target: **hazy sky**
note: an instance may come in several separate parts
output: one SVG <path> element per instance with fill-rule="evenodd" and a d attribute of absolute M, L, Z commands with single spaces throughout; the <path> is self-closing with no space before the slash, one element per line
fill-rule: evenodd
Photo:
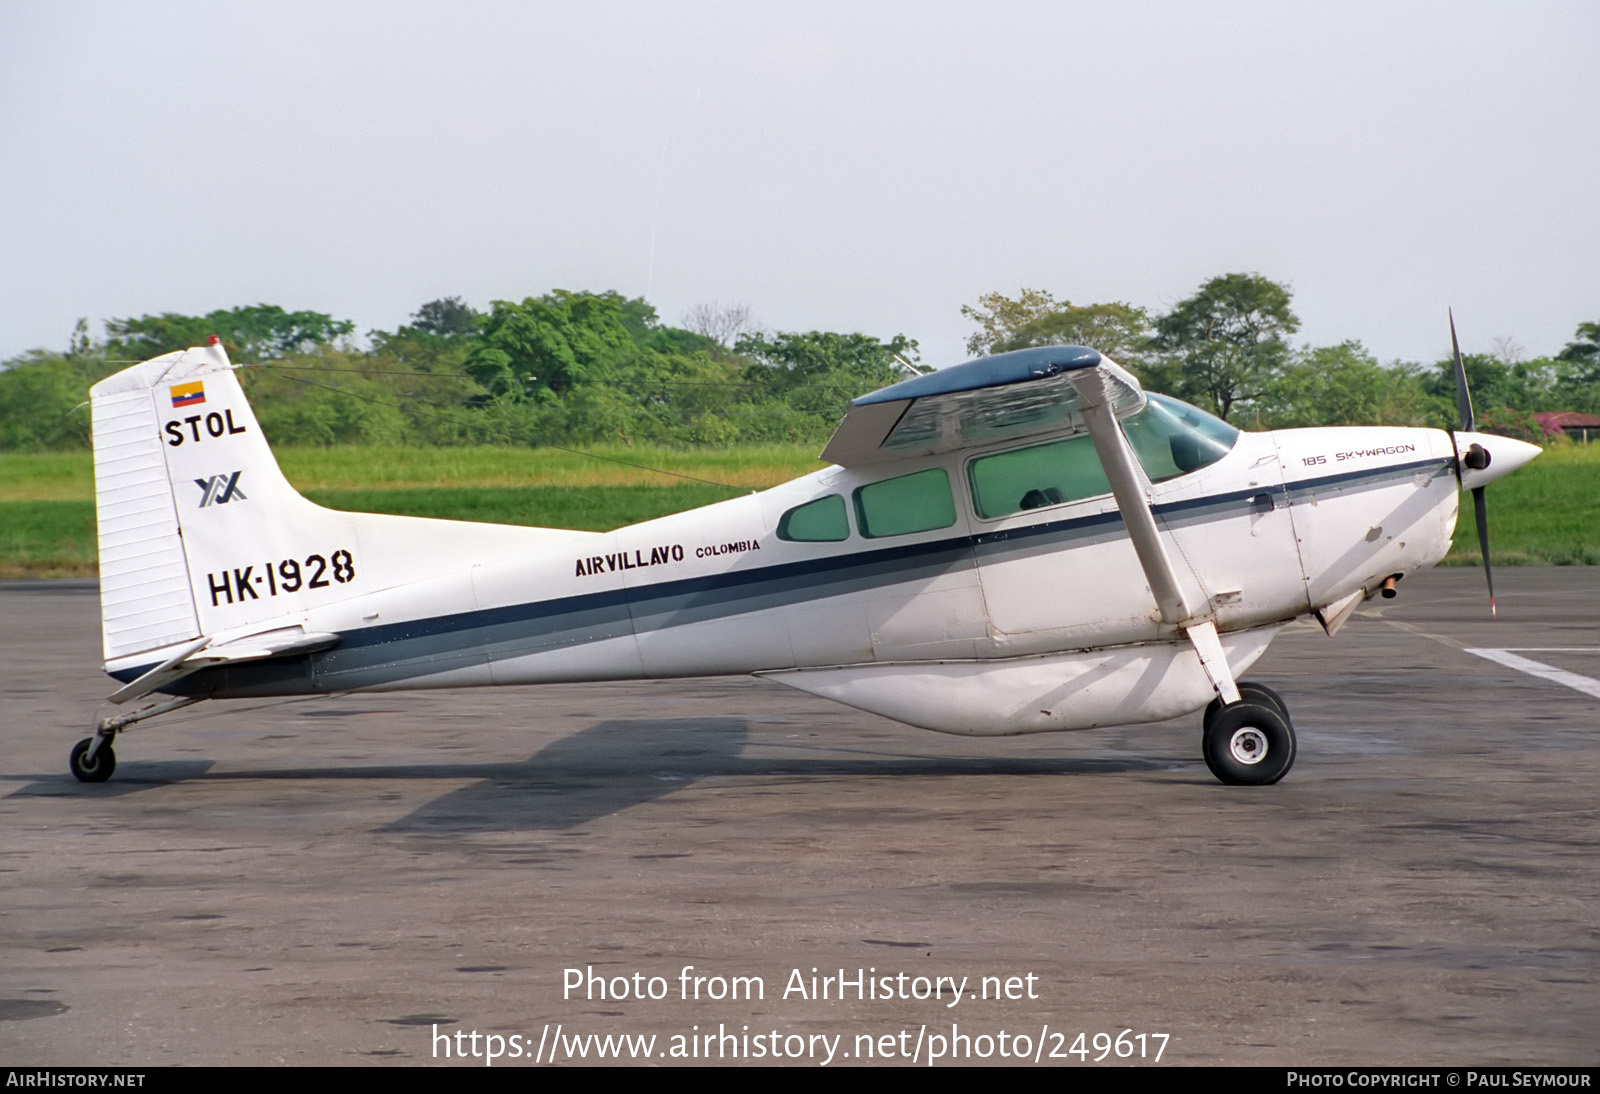
<path fill-rule="evenodd" d="M 364 329 L 396 327 L 424 301 L 456 294 L 478 307 L 567 287 L 646 296 L 674 324 L 696 303 L 745 303 L 768 330 L 826 329 L 918 338 L 926 364 L 960 361 L 971 326 L 958 311 L 986 291 L 1040 287 L 1079 304 L 1123 300 L 1165 311 L 1212 275 L 1249 270 L 1291 284 L 1308 343 L 1360 339 L 1383 358 L 1434 359 L 1448 352 L 1445 306 L 1454 306 L 1465 349 L 1487 351 L 1504 335 L 1535 355 L 1559 351 L 1579 322 L 1600 320 L 1600 3 L 1561 3 L 1068 3 L 677 2 L 491 3 L 157 3 L 0 0 L 0 358 L 37 346 L 65 349 L 74 322 L 170 310 L 190 314 L 259 301 L 329 312 Z"/>

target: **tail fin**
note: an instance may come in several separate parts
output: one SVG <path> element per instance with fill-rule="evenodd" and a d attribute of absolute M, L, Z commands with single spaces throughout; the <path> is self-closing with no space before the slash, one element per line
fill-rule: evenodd
<path fill-rule="evenodd" d="M 312 591 L 355 582 L 352 516 L 320 508 L 299 495 L 282 475 L 221 345 L 214 345 L 158 357 L 109 378 L 92 388 L 103 632 L 107 661 L 253 625 L 292 613 Z"/>
<path fill-rule="evenodd" d="M 199 639 L 228 640 L 267 627 L 293 626 L 315 608 L 587 533 L 342 512 L 319 507 L 301 496 L 282 474 L 221 345 L 212 345 L 157 357 L 108 378 L 91 389 L 104 644 L 108 666 L 129 657 L 141 661 Z"/>
<path fill-rule="evenodd" d="M 202 633 L 192 590 L 177 506 L 170 482 L 163 418 L 170 420 L 182 436 L 183 418 L 193 415 L 200 426 L 208 413 L 217 414 L 221 432 L 226 438 L 226 407 L 208 400 L 203 379 L 189 379 L 203 373 L 221 373 L 230 366 L 220 345 L 158 357 L 110 377 L 91 388 L 103 636 L 106 661 L 198 638 Z M 213 380 L 213 392 L 220 397 L 220 386 Z"/>

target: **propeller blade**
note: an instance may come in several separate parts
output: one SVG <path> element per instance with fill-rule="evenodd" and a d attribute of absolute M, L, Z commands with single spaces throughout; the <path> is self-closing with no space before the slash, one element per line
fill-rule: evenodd
<path fill-rule="evenodd" d="M 1461 420 L 1460 430 L 1467 432 L 1475 432 L 1475 420 L 1462 357 L 1459 348 L 1453 317 L 1453 308 L 1449 313 L 1455 381 L 1457 407 Z"/>
<path fill-rule="evenodd" d="M 1492 618 L 1498 620 L 1490 565 L 1485 487 L 1479 486 L 1472 490 L 1477 531 L 1488 590 Z"/>
<path fill-rule="evenodd" d="M 1453 308 L 1449 312 L 1457 407 L 1461 420 L 1461 432 L 1475 433 L 1475 419 L 1464 366 L 1453 318 Z M 1498 619 L 1491 571 L 1488 540 L 1488 525 L 1485 486 L 1472 487 L 1475 520 L 1489 597 L 1492 619 Z M 1456 435 L 1452 432 L 1451 439 L 1457 455 L 1455 466 L 1458 481 L 1465 485 L 1465 472 L 1469 466 L 1478 471 L 1489 465 L 1489 453 L 1474 443 L 1464 454 Z"/>

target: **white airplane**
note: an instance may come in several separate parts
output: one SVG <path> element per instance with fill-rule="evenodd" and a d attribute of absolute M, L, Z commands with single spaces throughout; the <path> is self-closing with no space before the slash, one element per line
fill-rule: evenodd
<path fill-rule="evenodd" d="M 92 390 L 105 669 L 123 684 L 109 700 L 152 704 L 105 720 L 70 752 L 73 774 L 94 783 L 113 774 L 113 737 L 138 721 L 206 700 L 376 690 L 753 674 L 928 730 L 990 737 L 1156 721 L 1205 708 L 1202 755 L 1223 783 L 1273 784 L 1291 768 L 1296 744 L 1286 705 L 1270 688 L 1238 680 L 1289 622 L 1309 615 L 1332 635 L 1365 599 L 1441 559 L 1451 542 L 1461 488 L 1473 490 L 1483 534 L 1483 485 L 1532 459 L 1536 446 L 1475 432 L 1457 353 L 1462 431 L 1382 427 L 1243 432 L 1180 401 L 1144 392 L 1133 377 L 1094 349 L 1059 345 L 979 359 L 904 381 L 857 399 L 822 454 L 832 466 L 760 493 L 600 534 L 332 511 L 300 497 L 280 471 L 221 346 L 159 356 L 108 378 Z"/>

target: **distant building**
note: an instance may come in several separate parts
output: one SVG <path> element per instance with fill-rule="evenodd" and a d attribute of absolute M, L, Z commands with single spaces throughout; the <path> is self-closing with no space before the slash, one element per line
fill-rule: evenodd
<path fill-rule="evenodd" d="M 1580 443 L 1587 443 L 1591 440 L 1600 441 L 1600 416 L 1575 412 L 1547 412 L 1535 412 L 1535 417 L 1547 437 L 1553 437 L 1563 433 L 1568 437 Z"/>

